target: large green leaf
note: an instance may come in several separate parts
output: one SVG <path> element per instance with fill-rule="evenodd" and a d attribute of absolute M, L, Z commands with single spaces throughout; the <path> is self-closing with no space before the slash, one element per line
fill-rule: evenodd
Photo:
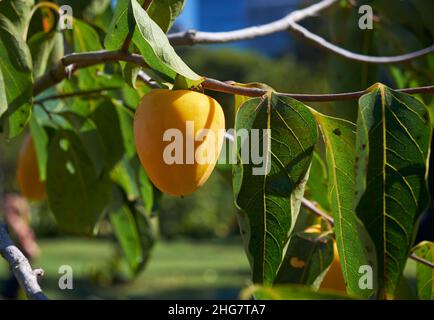
<path fill-rule="evenodd" d="M 106 49 L 111 50 L 117 50 L 121 48 L 126 38 L 130 31 L 134 30 L 134 18 L 129 10 L 129 7 L 131 0 L 117 0 L 114 15 L 111 22 L 104 41 L 104 45 Z M 145 0 L 138 0 L 139 4 L 142 5 Z"/>
<path fill-rule="evenodd" d="M 234 192 L 236 204 L 241 210 L 239 217 L 240 227 L 246 250 L 252 270 L 254 283 L 262 283 L 269 284 L 273 283 L 283 259 L 289 237 L 298 215 L 300 204 L 308 174 L 314 147 L 318 138 L 316 122 L 306 106 L 295 100 L 271 93 L 263 97 L 248 100 L 238 110 L 235 123 L 236 137 L 235 149 L 238 153 L 239 163 L 234 166 L 233 177 Z M 245 155 L 250 149 L 252 157 L 257 150 L 264 160 L 258 165 L 253 163 L 251 156 L 248 160 Z M 240 140 L 240 135 L 244 129 L 248 132 L 249 139 Z M 252 148 L 248 147 L 251 139 Z"/>
<path fill-rule="evenodd" d="M 141 165 L 139 168 L 139 185 L 141 198 L 146 212 L 147 214 L 151 214 L 155 204 L 154 202 L 155 196 L 154 187 L 145 172 L 145 171 Z"/>
<path fill-rule="evenodd" d="M 334 239 L 330 234 L 312 233 L 301 232 L 293 235 L 290 240 L 286 254 L 275 281 L 276 284 L 280 283 L 293 284 L 300 284 L 312 286 L 314 289 L 318 289 L 321 282 L 333 260 L 333 247 Z"/>
<path fill-rule="evenodd" d="M 6 85 L 6 95 L 8 103 L 8 108 L 5 114 L 8 119 L 9 129 L 9 137 L 12 138 L 19 134 L 29 120 L 31 115 L 32 99 L 32 88 L 33 84 L 32 73 L 32 65 L 30 52 L 26 44 L 18 33 L 14 26 L 8 18 L 0 14 L 0 68 L 3 75 L 3 80 Z M 1 109 L 5 110 L 4 105 Z"/>
<path fill-rule="evenodd" d="M 137 1 L 138 0 L 131 0 L 131 8 L 136 24 L 136 30 L 133 35 L 133 41 L 143 56 L 147 64 L 153 69 L 175 80 L 177 74 L 178 74 L 186 78 L 189 86 L 196 85 L 203 81 L 203 78 L 190 69 L 178 55 L 170 44 L 166 35 L 152 19 Z"/>
<path fill-rule="evenodd" d="M 53 31 L 48 33 L 44 32 L 39 32 L 33 35 L 28 42 L 29 47 L 32 55 L 33 65 L 33 74 L 35 78 L 39 77 L 44 74 L 48 67 L 53 67 L 48 63 L 54 63 L 60 60 L 61 56 L 55 61 L 50 61 L 51 56 L 54 50 L 59 50 L 58 44 L 60 43 L 63 49 L 63 38 L 61 33 L 57 31 Z M 58 52 L 55 54 L 58 55 Z"/>
<path fill-rule="evenodd" d="M 419 299 L 426 300 L 434 300 L 434 268 L 421 263 L 417 263 L 417 271 L 416 275 L 417 283 L 417 294 Z M 420 243 L 415 247 L 413 252 L 420 258 L 432 263 L 434 263 L 434 243 L 432 242 L 425 241 Z"/>
<path fill-rule="evenodd" d="M 47 158 L 48 136 L 46 132 L 39 122 L 37 118 L 34 112 L 29 124 L 30 128 L 38 164 L 38 168 L 41 182 L 46 180 Z"/>
<path fill-rule="evenodd" d="M 242 292 L 242 297 L 247 299 L 252 296 L 258 300 L 343 300 L 354 299 L 353 297 L 347 296 L 336 292 L 328 291 L 314 291 L 308 287 L 297 285 L 278 285 L 273 287 L 259 286 L 253 286 L 246 289 Z"/>
<path fill-rule="evenodd" d="M 147 216 L 135 210 L 134 205 L 130 203 L 127 205 L 123 205 L 119 208 L 112 211 L 109 216 L 115 235 L 118 240 L 128 266 L 129 266 L 131 272 L 135 275 L 142 270 L 149 257 L 154 241 L 152 229 Z"/>
<path fill-rule="evenodd" d="M 116 165 L 113 169 L 110 174 L 112 180 L 118 184 L 124 191 L 128 200 L 132 201 L 136 200 L 139 196 L 139 191 L 136 179 L 135 173 L 128 159 L 124 159 Z"/>
<path fill-rule="evenodd" d="M 380 84 L 371 87 L 370 92 L 359 99 L 359 111 L 357 127 L 355 208 L 358 216 L 363 222 L 370 236 L 374 242 L 378 267 L 378 281 L 380 297 L 393 297 L 407 259 L 408 254 L 413 240 L 413 233 L 418 217 L 428 204 L 428 193 L 426 184 L 427 164 L 431 134 L 431 127 L 429 113 L 425 106 L 414 98 L 406 94 L 396 92 Z"/>
<path fill-rule="evenodd" d="M 153 0 L 148 10 L 149 15 L 159 26 L 164 32 L 167 32 L 173 24 L 178 15 L 180 14 L 184 6 L 185 0 Z"/>
<path fill-rule="evenodd" d="M 111 185 L 107 175 L 97 175 L 95 168 L 84 147 L 80 139 L 74 131 L 59 129 L 50 142 L 48 150 L 47 175 L 47 190 L 49 205 L 55 216 L 58 226 L 64 231 L 71 234 L 82 235 L 92 235 L 95 231 L 95 226 L 107 206 L 111 196 Z"/>
<path fill-rule="evenodd" d="M 99 36 L 95 29 L 88 24 L 84 22 L 74 18 L 74 26 L 72 30 L 73 34 L 74 48 L 75 52 L 97 51 L 102 49 L 102 46 L 100 42 Z M 102 70 L 102 66 L 91 66 L 93 67 L 84 68 L 79 70 L 79 82 L 80 88 L 88 90 L 97 87 L 98 84 L 96 80 L 98 71 Z"/>
<path fill-rule="evenodd" d="M 324 162 L 317 152 L 314 152 L 314 154 L 310 171 L 309 179 L 307 183 L 306 188 L 305 197 L 313 201 L 318 203 L 323 210 L 330 211 L 330 203 L 328 193 L 324 192 L 327 188 L 328 183 L 327 170 Z"/>
<path fill-rule="evenodd" d="M 102 155 L 104 160 L 104 167 L 109 170 L 117 164 L 120 161 L 124 154 L 125 150 L 123 142 L 120 120 L 114 104 L 113 105 L 109 99 L 104 99 L 98 106 L 92 114 L 91 117 L 95 124 L 99 135 L 101 138 L 103 149 Z"/>
<path fill-rule="evenodd" d="M 328 172 L 328 189 L 331 208 L 334 218 L 334 228 L 342 271 L 346 284 L 348 293 L 364 297 L 369 297 L 373 295 L 373 290 L 365 290 L 360 288 L 359 283 L 360 275 L 358 271 L 361 266 L 366 265 L 374 266 L 375 262 L 367 253 L 373 249 L 370 246 L 370 242 L 364 230 L 353 209 L 354 189 L 354 166 L 355 140 L 355 125 L 347 121 L 323 115 L 317 112 L 313 111 L 321 130 L 326 147 L 326 153 Z"/>
<path fill-rule="evenodd" d="M 126 154 L 128 158 L 132 158 L 136 154 L 136 150 L 134 141 L 133 128 L 133 120 L 134 114 L 128 109 L 124 106 L 122 102 L 112 99 L 112 102 L 115 107 L 118 114 L 122 136 Z"/>
<path fill-rule="evenodd" d="M 23 36 L 27 28 L 30 21 L 30 15 L 35 2 L 34 0 L 2 0 L 0 3 L 0 13 L 8 17 L 15 27 L 20 37 L 20 39 L 24 39 Z"/>

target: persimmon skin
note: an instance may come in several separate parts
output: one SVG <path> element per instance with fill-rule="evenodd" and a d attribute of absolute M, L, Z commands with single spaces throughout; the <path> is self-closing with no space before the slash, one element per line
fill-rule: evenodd
<path fill-rule="evenodd" d="M 18 184 L 22 195 L 29 200 L 42 200 L 46 199 L 46 192 L 45 185 L 40 179 L 37 159 L 32 137 L 29 135 L 25 137 L 25 138 L 19 154 L 17 169 L 16 175 Z"/>
<path fill-rule="evenodd" d="M 163 192 L 176 196 L 182 196 L 190 194 L 203 185 L 207 180 L 215 167 L 224 139 L 225 120 L 223 110 L 217 101 L 212 98 L 201 93 L 187 90 L 176 90 L 156 89 L 142 97 L 134 118 L 134 135 L 137 152 L 142 165 L 153 184 Z M 170 129 L 178 129 L 182 134 L 183 139 L 182 147 L 183 159 L 182 163 L 168 163 L 164 161 L 164 150 L 172 141 L 163 141 L 164 133 Z M 194 140 L 193 164 L 186 161 L 187 148 L 186 139 L 194 139 L 187 131 L 186 127 L 187 121 L 192 121 L 194 130 L 194 136 L 203 129 L 207 129 L 215 137 L 211 139 L 207 136 L 201 141 Z M 201 163 L 195 156 L 199 147 L 203 150 L 210 151 L 213 155 L 208 163 Z"/>
<path fill-rule="evenodd" d="M 334 250 L 334 257 L 331 265 L 320 286 L 320 289 L 327 289 L 341 292 L 346 294 L 346 287 L 342 272 L 337 246 L 335 240 L 333 244 Z"/>

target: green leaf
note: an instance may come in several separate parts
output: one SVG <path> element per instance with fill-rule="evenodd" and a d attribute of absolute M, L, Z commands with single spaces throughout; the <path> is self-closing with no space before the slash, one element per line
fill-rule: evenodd
<path fill-rule="evenodd" d="M 406 262 L 413 239 L 413 231 L 418 218 L 429 202 L 426 179 L 427 173 L 427 161 L 432 130 L 428 111 L 422 103 L 409 95 L 393 91 L 380 83 L 370 88 L 371 92 L 361 97 L 359 101 L 359 108 L 356 151 L 356 173 L 355 206 L 358 217 L 362 220 L 375 245 L 378 268 L 378 281 L 380 296 L 393 297 Z"/>
<path fill-rule="evenodd" d="M 30 14 L 34 5 L 35 1 L 33 0 L 2 0 L 0 3 L 0 11 L 3 15 L 7 16 L 9 20 L 13 23 L 19 36 L 21 40 L 24 40 L 23 36 L 27 28 L 30 21 Z"/>
<path fill-rule="evenodd" d="M 176 19 L 183 9 L 185 1 L 183 0 L 153 0 L 148 10 L 149 15 L 158 25 L 164 32 L 168 32 L 171 27 Z"/>
<path fill-rule="evenodd" d="M 129 11 L 129 5 L 132 0 L 117 0 L 116 5 L 115 12 L 110 24 L 108 31 L 104 40 L 104 45 L 106 49 L 111 50 L 117 50 L 121 48 L 127 36 L 130 32 L 134 30 L 134 19 L 132 15 Z M 139 4 L 142 5 L 145 0 L 139 0 Z"/>
<path fill-rule="evenodd" d="M 136 200 L 139 196 L 139 191 L 136 180 L 135 173 L 130 163 L 127 159 L 124 159 L 114 167 L 110 174 L 112 180 L 119 185 L 123 189 L 126 194 L 128 200 L 131 201 Z"/>
<path fill-rule="evenodd" d="M 276 284 L 300 284 L 312 286 L 313 289 L 318 289 L 322 280 L 333 260 L 333 237 L 329 234 L 299 232 L 293 235 L 290 240 L 286 254 L 275 281 Z"/>
<path fill-rule="evenodd" d="M 102 49 L 98 33 L 88 24 L 84 22 L 74 18 L 74 26 L 72 30 L 73 32 L 74 49 L 76 52 L 97 51 Z M 96 79 L 97 77 L 97 72 L 102 70 L 104 68 L 101 66 L 94 66 L 86 68 L 80 69 L 79 74 L 79 84 L 80 88 L 88 90 L 96 87 L 97 83 Z"/>
<path fill-rule="evenodd" d="M 32 36 L 28 42 L 33 62 L 33 77 L 37 78 L 44 74 L 48 67 L 52 67 L 48 63 L 56 42 L 59 38 L 62 39 L 62 37 L 60 33 L 56 31 L 53 31 L 49 33 L 43 32 L 39 32 Z"/>
<path fill-rule="evenodd" d="M 244 298 L 249 298 L 252 296 L 258 300 L 342 300 L 355 299 L 351 297 L 341 294 L 334 292 L 323 290 L 325 291 L 314 291 L 308 287 L 297 285 L 278 285 L 273 287 L 257 286 L 253 286 L 246 289 L 242 292 L 241 296 Z"/>
<path fill-rule="evenodd" d="M 327 169 L 322 158 L 315 151 L 314 154 L 310 171 L 309 179 L 307 183 L 306 188 L 305 197 L 309 199 L 318 203 L 323 210 L 330 211 L 330 203 L 329 198 L 327 192 L 323 192 L 327 189 L 328 182 Z"/>
<path fill-rule="evenodd" d="M 23 130 L 31 115 L 33 82 L 32 75 L 32 66 L 30 53 L 26 43 L 22 39 L 13 25 L 6 17 L 0 14 L 0 68 L 3 75 L 3 81 L 7 84 L 6 89 L 6 95 L 8 103 L 8 109 L 6 113 L 9 125 L 9 137 L 12 138 L 16 136 Z"/>
<path fill-rule="evenodd" d="M 170 44 L 166 35 L 152 19 L 136 0 L 131 0 L 131 7 L 134 18 L 136 22 L 136 30 L 133 35 L 133 42 L 138 47 L 146 62 L 151 68 L 168 76 L 172 79 L 175 79 L 177 74 L 179 74 L 189 80 L 189 86 L 195 86 L 202 82 L 203 78 L 190 69 L 178 55 Z"/>
<path fill-rule="evenodd" d="M 285 253 L 285 249 L 291 232 L 297 218 L 313 152 L 318 137 L 316 123 L 306 106 L 295 100 L 271 93 L 264 97 L 251 99 L 244 103 L 237 112 L 235 124 L 236 135 L 235 148 L 238 154 L 239 162 L 233 169 L 233 185 L 236 204 L 241 210 L 239 214 L 240 227 L 246 250 L 252 270 L 254 283 L 262 283 L 269 284 L 273 283 Z M 263 156 L 262 163 L 256 165 L 258 159 L 243 156 L 249 149 L 248 145 L 250 140 L 252 145 L 251 155 L 256 153 Z M 249 138 L 239 142 L 243 129 L 247 132 Z"/>
<path fill-rule="evenodd" d="M 151 213 L 154 207 L 154 188 L 152 184 L 146 174 L 143 168 L 140 165 L 139 170 L 139 185 L 141 198 L 143 202 L 145 209 L 146 213 L 149 214 Z"/>
<path fill-rule="evenodd" d="M 359 285 L 360 274 L 358 273 L 360 266 L 365 265 L 375 266 L 375 261 L 370 257 L 369 252 L 372 252 L 369 239 L 366 234 L 361 223 L 358 219 L 353 209 L 354 189 L 354 165 L 355 143 L 355 125 L 348 121 L 327 116 L 321 114 L 312 110 L 321 130 L 326 147 L 326 155 L 328 171 L 328 190 L 331 210 L 334 218 L 334 228 L 342 271 L 346 283 L 347 293 L 367 298 L 373 295 L 373 291 L 361 289 Z"/>
<path fill-rule="evenodd" d="M 132 88 L 136 89 L 136 82 L 138 75 L 139 72 L 141 68 L 137 65 L 132 63 L 126 63 L 124 69 L 123 67 L 123 72 L 125 80 L 129 86 L 130 85 Z"/>
<path fill-rule="evenodd" d="M 103 151 L 102 155 L 104 160 L 104 166 L 107 170 L 113 168 L 123 157 L 125 150 L 123 142 L 120 120 L 114 104 L 113 105 L 109 99 L 104 99 L 92 114 L 91 117 L 95 124 L 99 135 L 102 141 Z"/>
<path fill-rule="evenodd" d="M 55 216 L 59 228 L 70 234 L 81 235 L 91 235 L 95 233 L 95 227 L 110 199 L 111 195 L 111 185 L 107 175 L 98 176 L 94 166 L 77 134 L 69 130 L 58 130 L 50 142 L 48 150 L 47 175 L 47 186 L 46 184 L 49 205 Z"/>
<path fill-rule="evenodd" d="M 30 128 L 33 142 L 37 159 L 40 178 L 41 182 L 46 180 L 47 158 L 48 136 L 45 130 L 40 124 L 37 119 L 34 113 L 29 123 Z"/>
<path fill-rule="evenodd" d="M 128 265 L 132 272 L 136 273 L 145 260 L 144 254 L 140 240 L 140 236 L 137 229 L 136 222 L 133 215 L 127 206 L 122 206 L 119 210 L 110 213 L 110 221 L 113 227 L 113 230 L 118 240 L 123 252 Z"/>
<path fill-rule="evenodd" d="M 418 262 L 416 267 L 417 293 L 419 299 L 424 300 L 434 300 L 434 269 L 431 267 Z M 420 258 L 432 263 L 434 263 L 434 243 L 432 242 L 425 241 L 420 243 L 414 248 L 413 252 Z"/>
<path fill-rule="evenodd" d="M 3 74 L 0 67 L 0 117 L 5 113 L 8 107 L 6 92 L 5 84 Z"/>
<path fill-rule="evenodd" d="M 121 135 L 123 139 L 123 144 L 125 148 L 126 156 L 131 159 L 136 153 L 136 150 L 134 141 L 133 126 L 133 120 L 134 114 L 128 109 L 119 101 L 112 99 L 112 102 L 115 107 L 118 114 L 121 131 Z"/>

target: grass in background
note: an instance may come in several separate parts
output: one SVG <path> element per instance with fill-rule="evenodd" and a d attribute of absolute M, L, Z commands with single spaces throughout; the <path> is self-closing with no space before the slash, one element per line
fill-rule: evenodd
<path fill-rule="evenodd" d="M 157 242 L 148 266 L 135 280 L 129 283 L 109 286 L 94 283 L 91 279 L 96 270 L 103 270 L 109 262 L 114 252 L 111 241 L 97 240 L 55 239 L 40 241 L 42 254 L 38 260 L 33 263 L 34 268 L 39 267 L 45 269 L 45 274 L 41 281 L 41 285 L 47 295 L 52 299 L 237 299 L 241 288 L 248 284 L 249 276 L 249 269 L 247 260 L 243 251 L 241 240 L 236 242 L 224 243 L 201 242 L 195 243 L 183 241 L 171 242 Z M 59 290 L 58 285 L 59 275 L 58 268 L 62 265 L 70 265 L 74 272 L 74 290 Z M 0 288 L 8 277 L 7 264 L 0 259 Z"/>

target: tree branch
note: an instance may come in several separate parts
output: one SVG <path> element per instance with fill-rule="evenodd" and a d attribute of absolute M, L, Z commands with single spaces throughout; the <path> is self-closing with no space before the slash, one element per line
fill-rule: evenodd
<path fill-rule="evenodd" d="M 434 52 L 434 45 L 417 51 L 406 54 L 394 56 L 371 56 L 355 53 L 335 45 L 323 38 L 311 32 L 297 23 L 298 22 L 308 17 L 313 16 L 334 4 L 338 0 L 324 0 L 313 5 L 300 10 L 293 11 L 283 18 L 270 23 L 226 32 L 204 32 L 193 30 L 189 30 L 184 32 L 169 34 L 168 37 L 171 44 L 175 46 L 201 44 L 224 43 L 250 39 L 264 36 L 283 31 L 293 31 L 299 34 L 304 38 L 314 43 L 320 47 L 338 55 L 354 61 L 376 64 L 388 64 L 408 61 Z"/>
<path fill-rule="evenodd" d="M 411 253 L 409 257 L 414 260 L 429 267 L 434 269 L 434 263 L 431 262 L 422 258 L 421 258 L 414 253 Z"/>
<path fill-rule="evenodd" d="M 38 283 L 38 277 L 43 275 L 43 269 L 37 269 L 33 270 L 28 260 L 24 255 L 13 243 L 8 234 L 6 225 L 0 221 L 0 252 L 1 254 L 9 264 L 13 272 L 21 287 L 24 291 L 27 297 L 32 300 L 46 300 L 48 299 L 42 291 Z"/>
<path fill-rule="evenodd" d="M 143 67 L 148 67 L 142 56 L 135 54 L 130 54 L 126 52 L 118 51 L 107 51 L 103 50 L 101 51 L 96 51 L 81 53 L 73 53 L 65 56 L 51 69 L 35 81 L 33 89 L 33 95 L 35 96 L 43 91 L 67 78 L 72 72 L 78 69 L 104 63 L 114 63 L 121 61 L 131 62 Z"/>
<path fill-rule="evenodd" d="M 325 220 L 332 226 L 334 225 L 334 219 L 324 212 L 317 207 L 316 207 L 314 203 L 309 200 L 305 198 L 303 198 L 302 201 L 302 205 L 307 209 L 316 215 L 324 219 Z"/>
<path fill-rule="evenodd" d="M 367 63 L 374 64 L 390 64 L 409 61 L 423 56 L 434 52 L 434 45 L 417 51 L 401 55 L 393 56 L 371 56 L 355 53 L 335 45 L 329 42 L 325 39 L 311 32 L 297 23 L 291 23 L 289 28 L 299 34 L 305 39 L 309 40 L 317 45 L 321 48 L 346 58 L 350 60 Z"/>
<path fill-rule="evenodd" d="M 281 19 L 266 24 L 225 32 L 203 32 L 192 30 L 185 32 L 169 34 L 168 37 L 171 44 L 175 46 L 184 45 L 219 43 L 234 42 L 234 41 L 245 40 L 268 35 L 278 32 L 286 31 L 293 22 L 300 21 L 308 17 L 313 16 L 337 2 L 339 0 L 323 0 L 319 2 L 303 9 L 294 11 Z"/>
<path fill-rule="evenodd" d="M 65 79 L 74 71 L 81 68 L 103 63 L 112 63 L 120 61 L 126 61 L 134 63 L 142 67 L 148 67 L 142 56 L 138 54 L 131 54 L 120 51 L 109 51 L 101 50 L 82 53 L 75 53 L 64 56 L 61 61 L 45 74 L 36 80 L 33 90 L 35 96 L 51 86 L 55 85 Z M 236 94 L 254 97 L 262 96 L 267 92 L 264 89 L 240 87 L 228 82 L 223 82 L 215 79 L 205 78 L 205 81 L 201 84 L 204 89 L 232 94 Z M 331 94 L 306 94 L 280 93 L 283 95 L 302 101 L 316 101 L 320 102 L 329 101 L 354 100 L 357 99 L 367 92 L 366 90 L 354 92 Z M 434 84 L 433 86 L 399 89 L 397 91 L 413 94 L 416 93 L 434 93 Z"/>

